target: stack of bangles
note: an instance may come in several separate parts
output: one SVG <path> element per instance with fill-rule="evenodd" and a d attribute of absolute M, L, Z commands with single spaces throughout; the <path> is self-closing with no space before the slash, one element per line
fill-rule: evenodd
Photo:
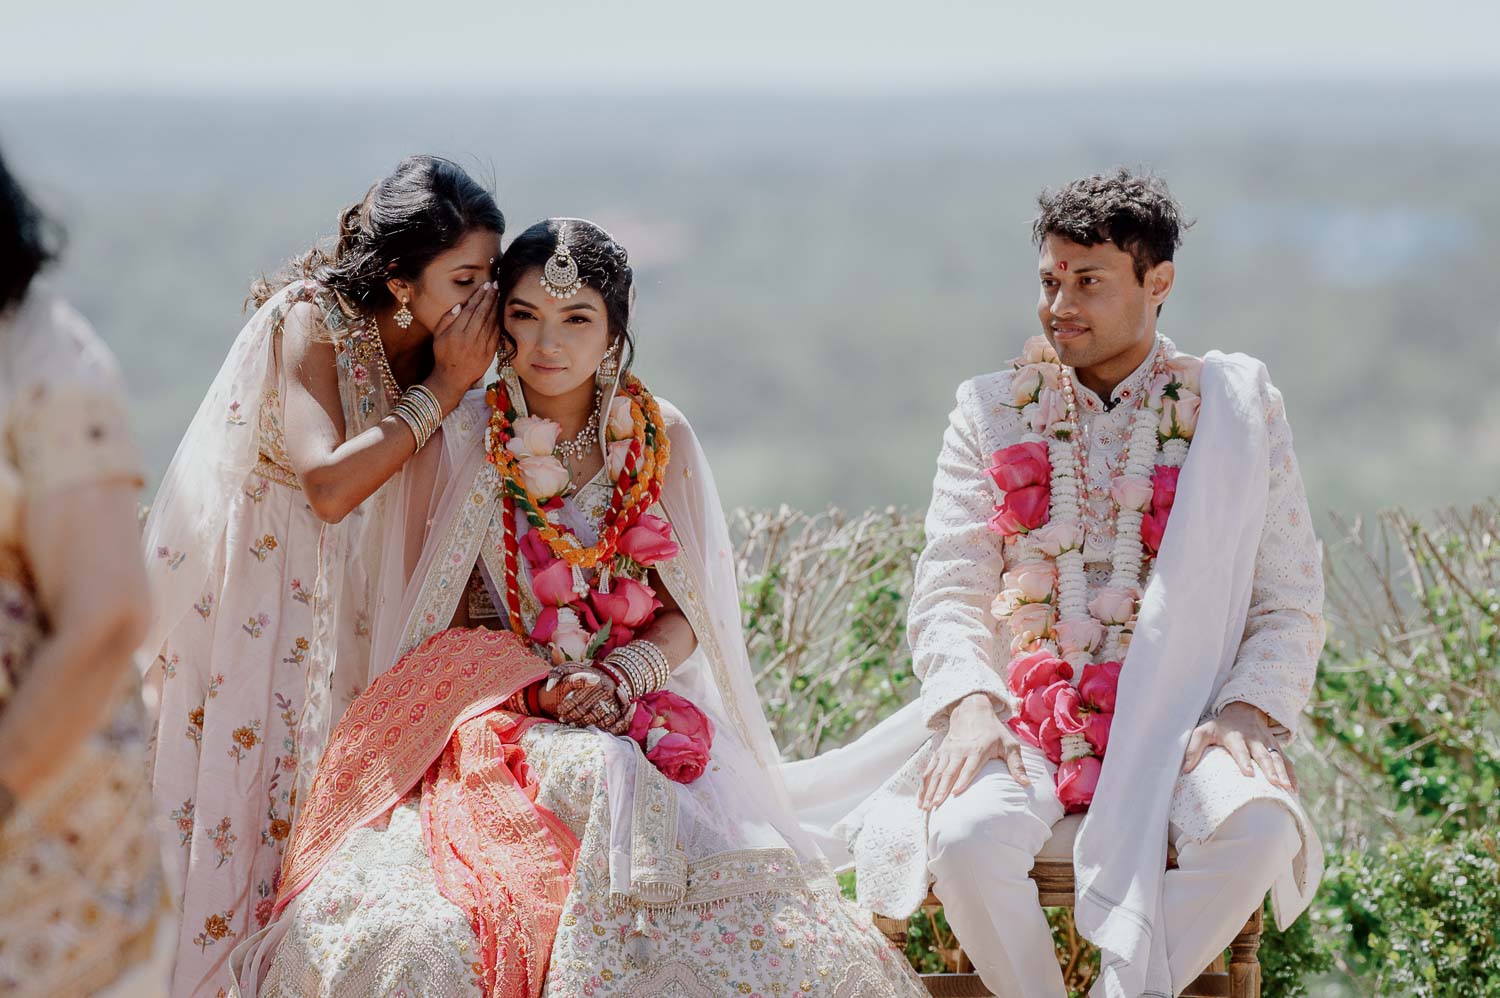
<path fill-rule="evenodd" d="M 405 390 L 392 409 L 392 414 L 406 423 L 415 437 L 417 450 L 421 449 L 441 425 L 443 415 L 441 405 L 433 392 L 424 385 L 416 384 Z"/>
<path fill-rule="evenodd" d="M 664 652 L 652 642 L 642 639 L 636 639 L 609 652 L 595 667 L 614 682 L 621 705 L 626 705 L 646 694 L 665 688 L 670 678 L 671 666 Z"/>

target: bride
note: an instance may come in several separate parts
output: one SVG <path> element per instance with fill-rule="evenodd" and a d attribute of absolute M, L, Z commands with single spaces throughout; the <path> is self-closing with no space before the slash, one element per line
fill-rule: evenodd
<path fill-rule="evenodd" d="M 446 427 L 472 441 L 447 481 L 400 611 L 375 621 L 373 667 L 394 663 L 353 704 L 333 734 L 293 834 L 271 925 L 234 951 L 241 994 L 704 995 L 746 994 L 925 995 L 905 960 L 841 894 L 824 858 L 796 821 L 780 776 L 780 757 L 756 697 L 742 633 L 729 538 L 710 470 L 686 418 L 631 376 L 633 282 L 625 251 L 603 229 L 583 220 L 548 219 L 518 236 L 498 265 L 504 367 L 485 404 L 468 400 Z"/>

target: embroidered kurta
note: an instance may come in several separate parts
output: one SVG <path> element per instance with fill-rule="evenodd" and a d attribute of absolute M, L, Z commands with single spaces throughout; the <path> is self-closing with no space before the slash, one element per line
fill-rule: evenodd
<path fill-rule="evenodd" d="M 1021 442 L 1028 429 L 1013 402 L 1011 370 L 974 377 L 960 386 L 941 449 L 926 524 L 927 543 L 917 569 L 908 625 L 915 670 L 923 683 L 915 710 L 930 731 L 942 733 L 950 708 L 970 693 L 983 692 L 1015 710 L 1003 673 L 1011 657 L 1009 628 L 990 612 L 1005 571 L 1033 558 L 1024 535 L 1003 539 L 987 525 L 1000 493 L 986 472 L 994 451 Z M 1321 559 L 1281 397 L 1271 388 L 1264 414 L 1269 444 L 1269 491 L 1266 516 L 1255 563 L 1248 620 L 1230 675 L 1203 713 L 1205 719 L 1232 701 L 1245 701 L 1267 712 L 1282 739 L 1291 739 L 1312 688 L 1324 636 Z M 861 901 L 890 914 L 904 914 L 926 892 L 926 816 L 914 804 L 928 747 L 923 746 L 842 824 L 858 866 Z M 1116 387 L 1108 403 L 1075 381 L 1088 460 L 1084 482 L 1085 570 L 1090 601 L 1108 581 L 1113 538 L 1112 480 L 1121 470 L 1136 402 L 1146 390 L 1151 368 L 1150 358 Z M 1291 872 L 1298 884 L 1315 883 L 1321 871 L 1321 847 L 1296 797 L 1272 785 L 1259 771 L 1245 778 L 1224 751 L 1213 750 L 1192 773 L 1180 775 L 1172 795 L 1170 820 L 1179 841 L 1205 841 L 1222 821 L 1253 799 L 1281 801 L 1296 816 L 1305 845 Z M 1168 357 L 1177 355 L 1174 345 L 1163 342 Z"/>
<path fill-rule="evenodd" d="M 154 921 L 161 911 L 162 884 L 157 847 L 150 829 L 150 800 L 139 770 L 146 734 L 136 672 L 124 670 L 108 719 L 49 782 L 0 823 L 0 995 L 77 995 L 94 993 L 111 983 L 150 949 Z M 46 291 L 34 289 L 14 315 L 0 319 L 0 714 L 14 686 L 27 680 L 33 655 L 48 631 L 28 569 L 27 546 L 50 542 L 23 529 L 23 506 L 87 485 L 115 481 L 141 484 L 144 462 L 128 427 L 124 397 L 115 362 L 81 316 Z"/>

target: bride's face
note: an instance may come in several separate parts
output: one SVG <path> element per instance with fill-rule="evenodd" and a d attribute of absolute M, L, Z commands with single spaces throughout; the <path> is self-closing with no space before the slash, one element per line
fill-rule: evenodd
<path fill-rule="evenodd" d="M 587 382 L 591 382 L 609 346 L 609 328 L 604 300 L 595 289 L 586 285 L 571 298 L 557 299 L 546 293 L 541 284 L 542 269 L 536 266 L 523 273 L 509 294 L 504 307 L 504 327 L 515 342 L 516 352 L 511 365 L 526 387 L 544 396 L 557 397 L 576 391 Z"/>

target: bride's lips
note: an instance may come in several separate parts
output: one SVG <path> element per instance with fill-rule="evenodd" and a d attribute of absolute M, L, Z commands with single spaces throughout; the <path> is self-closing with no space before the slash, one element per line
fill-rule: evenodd
<path fill-rule="evenodd" d="M 557 366 L 532 363 L 532 368 L 541 373 L 556 373 L 564 371 L 567 369 L 566 365 Z"/>

